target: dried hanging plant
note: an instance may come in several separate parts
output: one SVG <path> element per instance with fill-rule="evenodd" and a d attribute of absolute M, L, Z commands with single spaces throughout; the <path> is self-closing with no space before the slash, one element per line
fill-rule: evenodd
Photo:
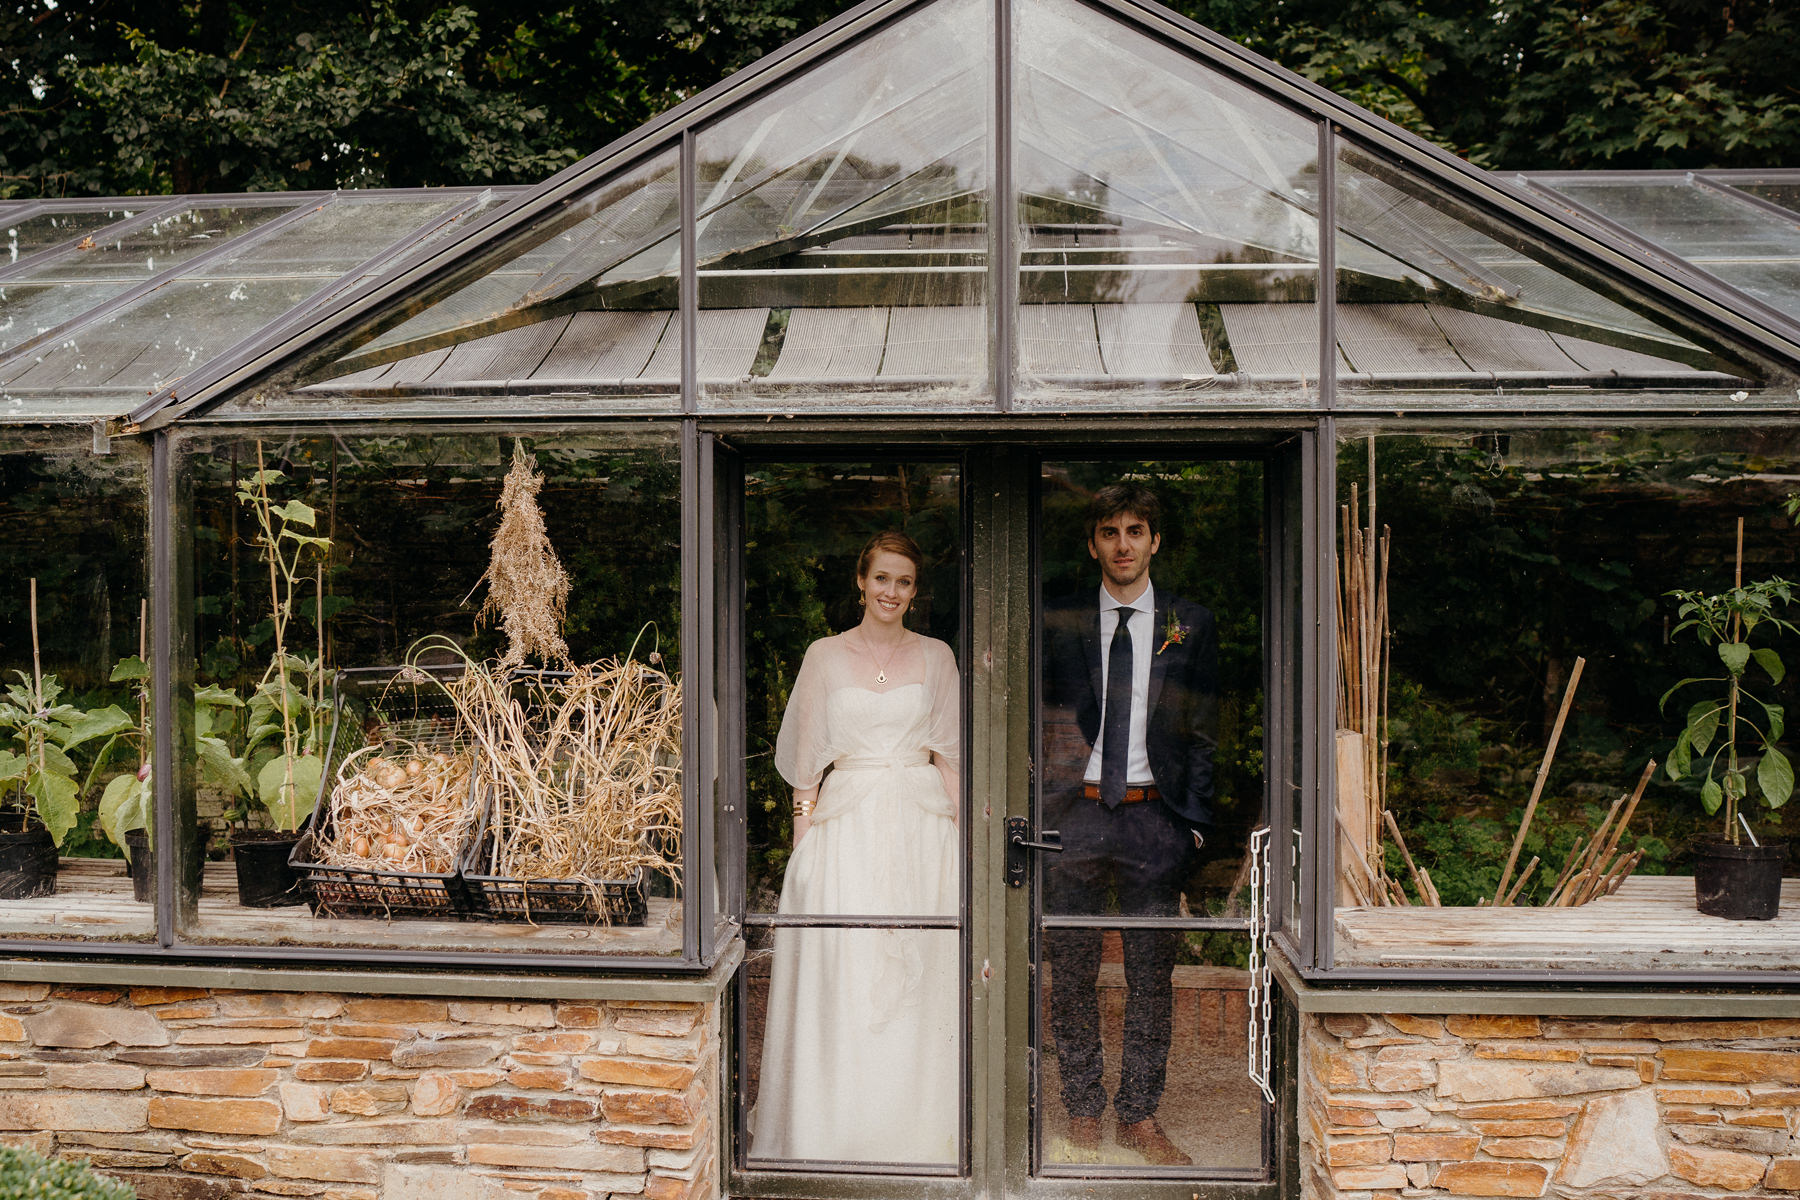
<path fill-rule="evenodd" d="M 562 632 L 570 581 L 548 537 L 537 498 L 545 480 L 535 469 L 535 459 L 516 439 L 512 465 L 505 478 L 499 505 L 502 519 L 492 539 L 490 564 L 481 581 L 488 583 L 488 593 L 476 618 L 477 626 L 497 622 L 508 640 L 499 664 L 502 669 L 521 666 L 530 655 L 547 664 L 572 665 Z"/>

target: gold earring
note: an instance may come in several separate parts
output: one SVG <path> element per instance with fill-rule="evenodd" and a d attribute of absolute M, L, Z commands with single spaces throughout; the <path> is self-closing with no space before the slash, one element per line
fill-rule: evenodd
<path fill-rule="evenodd" d="M 864 592 L 859 589 L 859 594 L 858 599 L 859 607 L 866 607 L 866 592 Z"/>

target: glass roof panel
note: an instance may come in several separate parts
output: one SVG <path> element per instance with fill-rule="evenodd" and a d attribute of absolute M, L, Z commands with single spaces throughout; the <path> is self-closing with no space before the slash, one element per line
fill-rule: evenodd
<path fill-rule="evenodd" d="M 1022 398 L 1060 404 L 1082 389 L 1110 403 L 1141 404 L 1145 389 L 1214 401 L 1235 390 L 1308 402 L 1317 395 L 1317 122 L 1271 101 L 1109 16 L 1068 0 L 1047 0 L 1017 9 L 1016 160 L 1020 259 L 1019 390 Z M 1266 348 L 1254 362 L 1236 358 L 1224 306 L 1254 304 L 1283 310 L 1237 333 Z"/>
<path fill-rule="evenodd" d="M 14 221 L 0 222 L 0 268 L 55 245 L 96 231 L 136 215 L 145 205 L 134 207 L 111 207 L 88 210 L 60 208 Z"/>
<path fill-rule="evenodd" d="M 17 392 L 84 390 L 97 389 L 140 397 L 161 388 L 263 327 L 312 294 L 319 287 L 316 278 L 260 280 L 177 280 L 129 304 L 111 316 L 0 367 L 0 399 Z"/>
<path fill-rule="evenodd" d="M 992 48 L 991 7 L 976 0 L 936 0 L 820 63 L 699 132 L 696 144 L 698 268 L 701 306 L 697 363 L 704 396 L 714 405 L 803 403 L 805 394 L 881 393 L 889 405 L 986 404 L 988 331 L 985 229 L 989 180 Z"/>
<path fill-rule="evenodd" d="M 96 238 L 93 245 L 75 248 L 26 271 L 20 278 L 35 282 L 115 282 L 121 290 L 179 265 L 292 210 L 293 204 L 281 205 L 231 205 L 190 208 L 111 238 Z"/>
<path fill-rule="evenodd" d="M 1583 180 L 1562 176 L 1549 183 L 1555 190 L 1784 312 L 1800 316 L 1800 213 L 1791 220 L 1680 176 L 1645 181 Z"/>
<path fill-rule="evenodd" d="M 336 277 L 345 274 L 464 200 L 462 196 L 420 193 L 411 197 L 339 198 L 269 236 L 198 267 L 191 277 L 272 278 L 282 276 Z"/>
<path fill-rule="evenodd" d="M 345 356 L 331 371 L 337 377 L 359 375 L 380 364 L 392 363 L 587 309 L 664 310 L 674 307 L 679 275 L 679 152 L 672 146 L 608 180 L 520 238 L 510 258 Z"/>
<path fill-rule="evenodd" d="M 116 285 L 101 283 L 79 284 L 34 284 L 0 281 L 0 353 L 77 318 L 118 293 Z"/>
<path fill-rule="evenodd" d="M 1755 182 L 1736 182 L 1731 185 L 1742 191 L 1796 212 L 1800 214 L 1800 181 L 1785 182 L 1769 181 L 1757 181 Z"/>

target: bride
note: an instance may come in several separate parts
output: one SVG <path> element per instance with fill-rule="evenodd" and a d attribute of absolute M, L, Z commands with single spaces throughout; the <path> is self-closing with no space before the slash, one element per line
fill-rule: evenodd
<path fill-rule="evenodd" d="M 776 766 L 794 789 L 794 850 L 788 864 L 778 912 L 856 916 L 955 915 L 959 913 L 959 685 L 950 646 L 906 629 L 903 620 L 918 590 L 923 555 L 907 535 L 886 531 L 869 540 L 857 563 L 863 618 L 854 629 L 814 642 L 807 650 L 777 738 Z M 787 928 L 776 931 L 758 1101 L 749 1119 L 755 1159 L 944 1164 L 958 1161 L 960 938 L 955 929 Z"/>

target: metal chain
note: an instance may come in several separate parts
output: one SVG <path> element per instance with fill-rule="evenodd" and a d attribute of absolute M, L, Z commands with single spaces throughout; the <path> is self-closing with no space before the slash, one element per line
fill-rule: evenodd
<path fill-rule="evenodd" d="M 1250 930 L 1247 1050 L 1249 1078 L 1258 1085 L 1267 1102 L 1272 1105 L 1276 1102 L 1270 1083 L 1272 1043 L 1272 975 L 1268 952 L 1270 893 L 1265 884 L 1270 878 L 1269 864 L 1270 828 L 1262 825 L 1251 833 L 1249 843 L 1251 866 L 1250 889 Z"/>

